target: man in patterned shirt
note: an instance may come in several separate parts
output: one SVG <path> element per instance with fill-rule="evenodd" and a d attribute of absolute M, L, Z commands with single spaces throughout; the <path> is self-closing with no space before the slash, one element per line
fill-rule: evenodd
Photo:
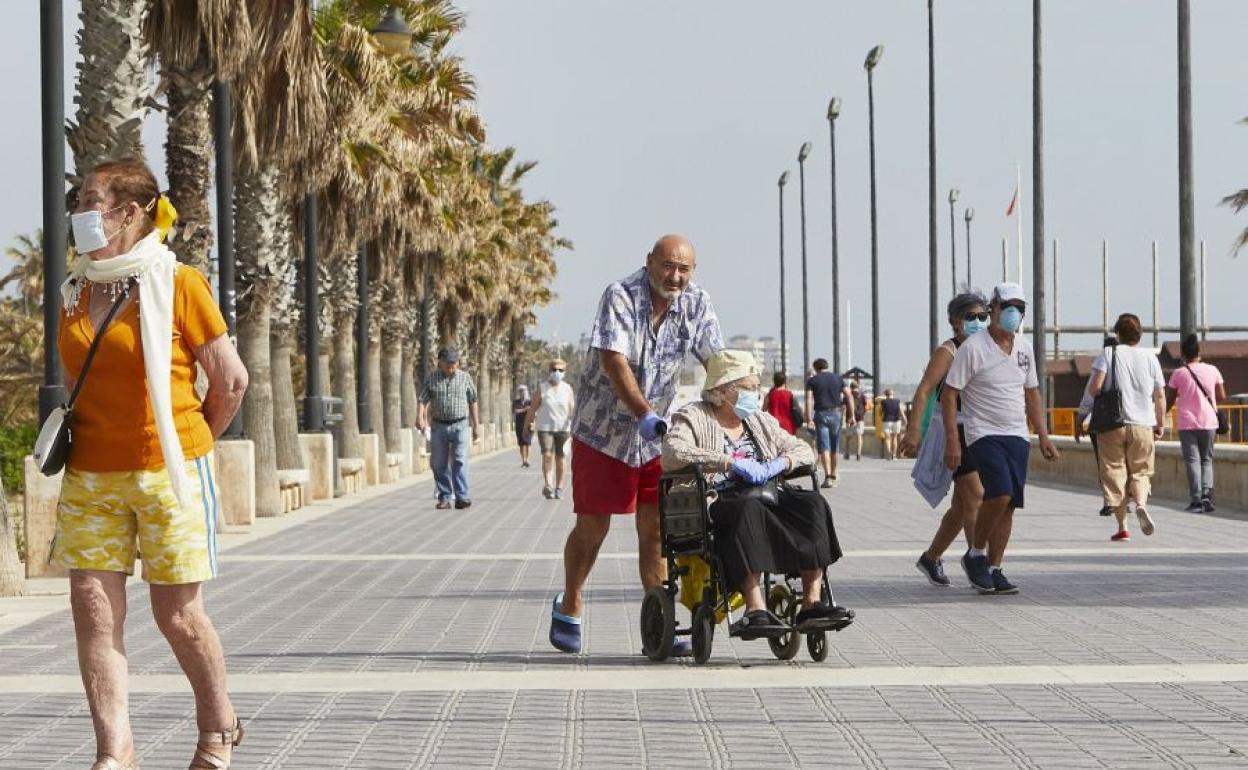
<path fill-rule="evenodd" d="M 724 347 L 719 323 L 708 295 L 691 281 L 697 263 L 693 245 L 683 236 L 667 235 L 659 239 L 647 257 L 645 267 L 605 289 L 591 333 L 586 367 L 580 385 L 572 431 L 572 474 L 575 521 L 564 550 L 565 590 L 554 600 L 550 642 L 563 652 L 581 651 L 582 589 L 609 529 L 611 514 L 635 514 L 641 582 L 645 589 L 662 584 L 666 569 L 660 549 L 658 503 L 660 438 L 664 433 L 684 359 L 691 353 L 702 363 Z"/>
<path fill-rule="evenodd" d="M 421 429 L 429 427 L 431 469 L 434 476 L 438 499 L 437 509 L 451 509 L 451 496 L 455 497 L 454 507 L 462 510 L 471 506 L 468 485 L 469 430 L 473 444 L 479 439 L 479 416 L 475 383 L 469 374 L 459 369 L 459 353 L 452 348 L 439 351 L 437 368 L 427 376 L 419 396 L 420 405 L 417 426 Z"/>

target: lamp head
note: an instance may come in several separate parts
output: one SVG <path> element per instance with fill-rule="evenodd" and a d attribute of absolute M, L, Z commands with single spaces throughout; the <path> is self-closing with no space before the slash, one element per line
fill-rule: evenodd
<path fill-rule="evenodd" d="M 801 162 L 808 158 L 811 152 L 812 146 L 810 142 L 804 142 L 799 150 L 798 161 Z"/>
<path fill-rule="evenodd" d="M 868 52 L 864 65 L 865 69 L 869 71 L 873 69 L 877 65 L 881 58 L 884 50 L 883 45 L 877 45 Z"/>
<path fill-rule="evenodd" d="M 973 207 L 968 207 L 964 213 L 964 218 L 967 223 L 971 222 L 974 216 L 974 211 Z"/>
<path fill-rule="evenodd" d="M 376 26 L 370 29 L 370 33 L 386 54 L 395 55 L 406 53 L 410 50 L 414 34 L 413 30 L 409 26 L 396 6 L 389 5 L 384 16 Z"/>
<path fill-rule="evenodd" d="M 833 97 L 829 103 L 827 111 L 827 117 L 829 121 L 835 120 L 839 116 L 841 108 L 841 99 L 838 97 Z"/>
<path fill-rule="evenodd" d="M 956 188 L 951 188 L 948 195 L 948 200 L 951 205 L 957 201 L 959 197 L 960 191 Z"/>
<path fill-rule="evenodd" d="M 787 170 L 780 175 L 778 182 L 779 187 L 783 188 L 787 184 L 790 174 L 791 173 Z"/>

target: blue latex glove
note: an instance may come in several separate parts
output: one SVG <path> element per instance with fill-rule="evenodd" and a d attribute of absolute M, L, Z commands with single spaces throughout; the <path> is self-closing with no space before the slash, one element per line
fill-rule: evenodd
<path fill-rule="evenodd" d="M 787 470 L 787 461 L 783 458 L 774 458 L 765 464 L 764 467 L 768 474 L 768 479 L 783 475 Z"/>
<path fill-rule="evenodd" d="M 667 423 L 656 415 L 652 410 L 638 419 L 639 432 L 642 438 L 647 441 L 654 441 L 666 434 L 667 430 Z"/>
<path fill-rule="evenodd" d="M 730 473 L 736 476 L 751 485 L 760 485 L 766 482 L 771 476 L 766 465 L 755 460 L 749 459 L 736 459 L 730 467 Z"/>

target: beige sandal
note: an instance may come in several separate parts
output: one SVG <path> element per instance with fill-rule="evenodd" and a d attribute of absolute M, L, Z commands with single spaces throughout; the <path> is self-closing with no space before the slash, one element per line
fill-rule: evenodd
<path fill-rule="evenodd" d="M 230 767 L 232 759 L 232 748 L 239 745 L 243 739 L 245 732 L 241 721 L 236 717 L 232 728 L 220 731 L 200 732 L 196 750 L 188 770 L 226 770 Z"/>
<path fill-rule="evenodd" d="M 134 759 L 127 763 L 110 756 L 99 756 L 91 768 L 91 770 L 139 770 L 139 766 Z"/>

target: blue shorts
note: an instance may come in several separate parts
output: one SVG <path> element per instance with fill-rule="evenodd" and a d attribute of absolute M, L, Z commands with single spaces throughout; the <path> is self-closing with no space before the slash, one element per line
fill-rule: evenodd
<path fill-rule="evenodd" d="M 819 453 L 828 452 L 834 453 L 838 451 L 839 440 L 842 424 L 842 413 L 841 409 L 816 410 L 814 417 L 814 421 L 816 428 L 816 448 Z"/>
<path fill-rule="evenodd" d="M 1030 450 L 1030 441 L 1016 436 L 984 436 L 968 446 L 968 451 L 977 469 L 984 491 L 983 500 L 1004 496 L 1010 496 L 1013 508 L 1024 508 L 1024 494 Z"/>

